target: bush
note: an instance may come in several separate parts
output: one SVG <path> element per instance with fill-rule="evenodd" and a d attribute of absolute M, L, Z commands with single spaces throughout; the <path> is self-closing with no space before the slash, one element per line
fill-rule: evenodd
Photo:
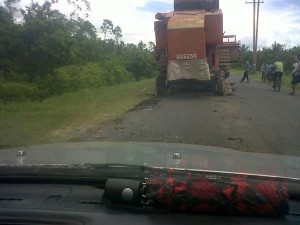
<path fill-rule="evenodd" d="M 19 100 L 32 99 L 36 99 L 37 97 L 37 91 L 36 87 L 30 84 L 24 83 L 6 82 L 4 82 L 0 84 L 0 101 L 6 102 L 9 101 Z"/>
<path fill-rule="evenodd" d="M 38 82 L 38 92 L 37 94 L 41 100 L 42 99 L 49 97 L 53 95 L 59 95 L 65 92 L 75 92 L 81 89 L 86 88 L 98 88 L 106 86 L 128 82 L 133 80 L 131 74 L 126 70 L 125 66 L 114 60 L 107 60 L 100 64 L 94 63 L 89 63 L 85 65 L 81 66 L 72 65 L 56 69 L 54 73 L 47 76 L 42 79 Z"/>
<path fill-rule="evenodd" d="M 110 59 L 108 60 L 103 62 L 102 67 L 104 69 L 103 74 L 102 73 L 104 79 L 107 84 L 107 85 L 111 85 L 129 82 L 134 80 L 133 74 L 126 70 L 126 66 L 119 61 L 119 60 Z"/>
<path fill-rule="evenodd" d="M 109 86 L 124 83 L 135 80 L 134 75 L 126 69 L 126 65 L 122 61 L 115 59 L 110 59 L 97 63 L 88 63 L 84 65 L 72 65 L 58 68 L 51 74 L 41 77 L 37 82 L 35 87 L 31 84 L 12 82 L 4 82 L 0 87 L 0 99 L 3 101 L 16 100 L 35 99 L 37 98 L 42 100 L 51 96 L 60 95 L 66 92 L 75 92 L 84 88 L 99 88 L 105 86 Z"/>
<path fill-rule="evenodd" d="M 136 80 L 138 81 L 147 78 L 151 78 L 155 77 L 158 73 L 158 68 L 159 70 L 157 63 L 155 62 L 153 54 L 145 52 L 138 52 L 135 54 L 131 54 L 127 61 L 127 70 L 131 72 Z"/>

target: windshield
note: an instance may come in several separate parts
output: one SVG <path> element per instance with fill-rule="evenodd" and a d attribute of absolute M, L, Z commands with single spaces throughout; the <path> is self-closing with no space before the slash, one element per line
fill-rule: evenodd
<path fill-rule="evenodd" d="M 22 165 L 31 164 L 47 165 L 64 164 L 121 164 L 259 174 L 299 178 L 300 146 L 300 92 L 297 84 L 300 80 L 300 61 L 299 2 L 290 0 L 283 1 L 199 0 L 116 0 L 106 1 L 86 0 L 74 1 L 60 0 L 56 1 L 2 0 L 0 6 L 0 165 Z"/>

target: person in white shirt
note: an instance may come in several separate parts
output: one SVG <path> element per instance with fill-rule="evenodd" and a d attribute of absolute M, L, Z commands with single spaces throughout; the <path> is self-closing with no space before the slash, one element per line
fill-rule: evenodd
<path fill-rule="evenodd" d="M 293 91 L 289 94 L 294 95 L 295 95 L 295 90 L 297 83 L 300 83 L 300 53 L 297 58 L 298 62 L 294 72 L 294 77 L 293 75 L 292 83 L 291 81 Z"/>
<path fill-rule="evenodd" d="M 296 76 L 295 75 L 295 74 L 297 67 L 298 63 L 297 60 L 295 60 L 293 65 L 292 66 L 292 77 Z"/>

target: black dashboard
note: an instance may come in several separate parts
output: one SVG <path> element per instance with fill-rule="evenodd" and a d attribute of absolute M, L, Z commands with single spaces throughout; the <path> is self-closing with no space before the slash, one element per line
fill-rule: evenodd
<path fill-rule="evenodd" d="M 290 200 L 290 214 L 282 218 L 235 217 L 226 216 L 202 215 L 179 213 L 174 213 L 165 211 L 149 210 L 138 211 L 139 210 L 110 207 L 102 203 L 102 197 L 104 193 L 103 187 L 94 185 L 78 184 L 74 185 L 60 184 L 48 184 L 2 183 L 0 186 L 0 224 L 45 225 L 99 225 L 103 224 L 128 225 L 155 224 L 168 225 L 181 224 L 179 225 L 199 224 L 203 225 L 214 224 L 227 225 L 231 224 L 242 225 L 254 224 L 259 225 L 273 225 L 300 224 L 300 202 Z"/>

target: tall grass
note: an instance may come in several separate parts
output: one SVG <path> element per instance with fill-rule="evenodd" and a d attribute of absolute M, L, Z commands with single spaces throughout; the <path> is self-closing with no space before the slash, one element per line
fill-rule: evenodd
<path fill-rule="evenodd" d="M 15 146 L 19 146 L 60 142 L 66 142 L 74 139 L 78 133 L 84 132 L 87 129 L 103 125 L 108 122 L 117 118 L 140 102 L 150 97 L 154 92 L 154 79 L 133 82 L 107 87 L 88 89 L 84 89 L 74 93 L 66 93 L 60 96 L 55 96 L 47 99 L 41 102 L 35 101 L 0 103 L 0 148 Z"/>

